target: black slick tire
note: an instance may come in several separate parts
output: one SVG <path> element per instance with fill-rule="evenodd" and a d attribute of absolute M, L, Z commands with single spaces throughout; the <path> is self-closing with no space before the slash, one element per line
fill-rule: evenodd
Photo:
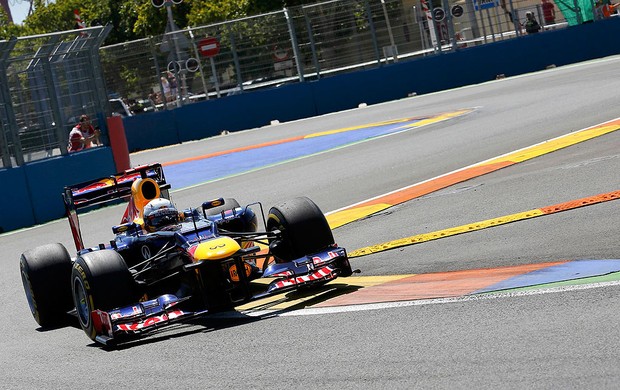
<path fill-rule="evenodd" d="M 313 201 L 306 197 L 298 197 L 271 208 L 267 220 L 267 231 L 280 230 L 281 237 L 271 242 L 270 246 L 272 253 L 280 261 L 291 261 L 309 254 L 315 253 L 334 244 L 333 234 L 325 217 L 321 210 Z"/>
<path fill-rule="evenodd" d="M 73 306 L 69 277 L 71 273 L 71 258 L 67 250 L 62 244 L 57 243 L 40 246 L 29 250 L 23 253 L 20 258 L 20 271 L 23 285 L 31 312 L 37 323 L 43 328 L 59 326 L 65 323 L 67 319 L 67 312 L 71 310 Z"/>
<path fill-rule="evenodd" d="M 92 311 L 96 309 L 107 311 L 134 303 L 138 300 L 135 283 L 123 258 L 116 252 L 112 250 L 101 250 L 83 254 L 74 262 L 71 273 L 71 289 L 79 323 L 86 334 L 93 340 L 97 335 L 93 324 Z"/>

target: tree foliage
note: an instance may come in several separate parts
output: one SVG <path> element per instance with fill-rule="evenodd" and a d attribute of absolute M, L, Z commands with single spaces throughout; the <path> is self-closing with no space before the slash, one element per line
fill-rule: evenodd
<path fill-rule="evenodd" d="M 58 0 L 51 2 L 44 0 L 34 0 L 34 12 L 28 16 L 22 25 L 9 24 L 5 14 L 0 10 L 0 39 L 7 39 L 12 36 L 23 36 L 70 30 L 76 28 L 74 10 L 78 10 L 86 26 L 111 24 L 113 28 L 105 44 L 121 43 L 163 33 L 167 24 L 168 18 L 166 6 L 159 8 L 154 7 L 150 0 Z M 181 28 L 205 25 L 281 9 L 285 7 L 302 4 L 304 0 L 186 0 L 178 4 L 172 5 L 172 13 L 176 25 Z"/>

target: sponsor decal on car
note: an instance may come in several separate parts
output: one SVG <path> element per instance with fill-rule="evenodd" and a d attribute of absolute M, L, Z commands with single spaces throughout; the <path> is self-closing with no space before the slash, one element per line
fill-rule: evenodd
<path fill-rule="evenodd" d="M 150 317 L 142 321 L 132 323 L 128 323 L 120 324 L 116 325 L 116 329 L 120 331 L 137 331 L 142 330 L 164 323 L 182 316 L 188 313 L 181 310 L 176 310 L 171 312 L 158 315 Z"/>
<path fill-rule="evenodd" d="M 239 274 L 238 274 L 236 265 L 232 265 L 229 269 L 229 273 L 232 281 L 235 282 L 239 282 L 240 280 Z M 251 276 L 252 268 L 249 264 L 245 263 L 244 264 L 245 272 L 247 277 Z"/>
<path fill-rule="evenodd" d="M 306 275 L 298 276 L 293 278 L 281 280 L 273 283 L 269 290 L 270 291 L 293 286 L 300 285 L 311 282 L 322 280 L 328 281 L 336 278 L 337 274 L 334 272 L 334 268 L 330 266 L 326 266 L 310 274 Z"/>

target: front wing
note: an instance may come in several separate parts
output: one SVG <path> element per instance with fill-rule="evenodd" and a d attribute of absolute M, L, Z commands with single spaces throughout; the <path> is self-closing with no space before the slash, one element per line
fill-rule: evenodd
<path fill-rule="evenodd" d="M 166 294 L 154 299 L 110 311 L 94 310 L 91 315 L 96 334 L 95 341 L 105 345 L 115 345 L 119 340 L 157 330 L 170 324 L 186 322 L 192 319 L 206 315 L 210 310 L 190 311 L 184 310 L 182 305 L 189 297 L 183 298 L 170 294 Z M 265 292 L 254 295 L 247 302 L 301 288 L 320 285 L 335 279 L 339 276 L 350 276 L 352 272 L 345 249 L 334 247 L 327 250 L 286 263 L 274 264 L 268 267 L 264 272 L 263 277 L 275 279 L 268 286 Z"/>

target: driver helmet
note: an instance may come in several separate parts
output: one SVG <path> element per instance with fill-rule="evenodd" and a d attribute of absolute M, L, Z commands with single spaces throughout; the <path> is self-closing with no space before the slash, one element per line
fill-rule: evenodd
<path fill-rule="evenodd" d="M 179 223 L 179 213 L 170 200 L 163 198 L 158 198 L 150 201 L 144 208 L 143 217 L 145 231 L 152 232 L 163 230 L 169 230 Z"/>

